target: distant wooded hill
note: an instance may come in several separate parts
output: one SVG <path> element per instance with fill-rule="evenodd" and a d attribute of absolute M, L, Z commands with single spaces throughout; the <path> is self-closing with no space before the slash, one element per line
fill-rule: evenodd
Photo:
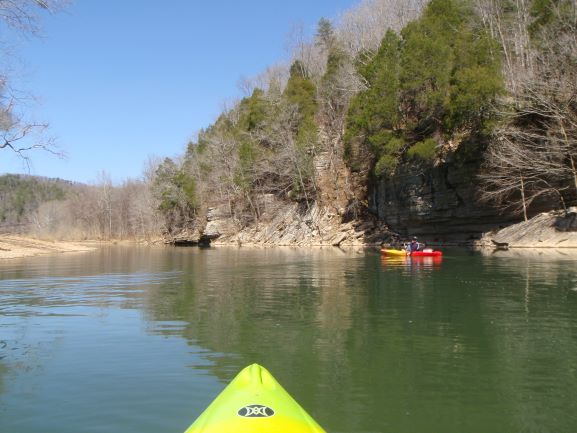
<path fill-rule="evenodd" d="M 0 177 L 0 232 L 24 233 L 43 238 L 70 239 L 148 239 L 157 235 L 161 232 L 160 222 L 156 214 L 157 202 L 153 199 L 150 189 L 150 183 L 143 180 L 128 180 L 119 185 L 114 185 L 104 173 L 97 183 L 89 185 L 63 180 L 21 175 L 7 174 Z"/>
<path fill-rule="evenodd" d="M 31 215 L 44 203 L 56 200 L 64 200 L 73 183 L 65 180 L 24 175 L 7 174 L 0 177 L 0 229 L 4 231 L 13 231 L 23 227 L 28 227 Z"/>

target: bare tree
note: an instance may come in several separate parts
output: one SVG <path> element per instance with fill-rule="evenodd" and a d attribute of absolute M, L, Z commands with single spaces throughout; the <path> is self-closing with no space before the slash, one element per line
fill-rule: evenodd
<path fill-rule="evenodd" d="M 307 33 L 306 29 L 300 24 L 294 26 L 289 35 L 287 44 L 291 54 L 291 65 L 298 61 L 303 68 L 303 75 L 309 76 L 314 80 L 318 79 L 325 73 L 326 67 L 326 63 L 328 52 L 321 46 L 311 41 L 311 37 Z"/>
<path fill-rule="evenodd" d="M 285 87 L 289 76 L 289 69 L 287 65 L 283 63 L 278 63 L 268 67 L 261 73 L 253 77 L 242 77 L 237 81 L 237 86 L 244 96 L 250 96 L 255 89 L 262 89 L 269 97 L 277 97 L 281 94 Z M 239 101 L 233 101 L 236 102 L 223 108 L 222 113 L 232 112 L 235 109 Z"/>
<path fill-rule="evenodd" d="M 525 81 L 532 79 L 535 73 L 534 68 L 534 55 L 528 29 L 531 22 L 530 5 L 530 0 L 475 0 L 474 4 L 478 14 L 494 39 L 500 42 L 504 59 L 504 73 L 509 90 L 516 96 Z"/>
<path fill-rule="evenodd" d="M 12 100 L 7 106 L 3 106 L 0 102 L 0 149 L 7 149 L 12 151 L 20 157 L 27 164 L 29 164 L 29 151 L 37 149 L 43 150 L 61 158 L 65 154 L 57 148 L 53 137 L 46 135 L 48 124 L 29 122 L 17 117 L 13 110 L 14 104 Z M 0 95 L 1 100 L 3 95 Z"/>
<path fill-rule="evenodd" d="M 562 207 L 577 200 L 577 109 L 575 102 L 577 95 L 577 85 L 572 79 L 565 81 L 536 81 L 526 85 L 516 100 L 516 106 L 513 112 L 508 114 L 508 118 L 495 132 L 496 139 L 489 147 L 486 159 L 484 173 L 480 176 L 484 183 L 483 198 L 503 204 L 507 199 L 512 206 L 519 198 L 526 219 L 529 206 L 536 198 L 545 196 L 556 197 Z"/>
<path fill-rule="evenodd" d="M 97 187 L 99 191 L 98 198 L 98 205 L 99 225 L 101 232 L 101 238 L 108 239 L 112 239 L 112 228 L 113 224 L 112 209 L 113 205 L 112 190 L 112 182 L 109 174 L 104 171 L 98 172 Z"/>
<path fill-rule="evenodd" d="M 46 136 L 47 124 L 27 120 L 20 109 L 21 97 L 16 96 L 16 92 L 11 91 L 9 84 L 9 74 L 3 70 L 0 74 L 0 149 L 12 150 L 28 164 L 28 152 L 37 149 L 45 150 L 58 156 L 64 156 L 54 145 L 54 140 Z M 0 0 L 0 27 L 4 26 L 21 35 L 37 35 L 40 29 L 39 22 L 42 12 L 52 13 L 61 9 L 68 4 L 69 0 Z M 9 43 L 4 40 L 0 40 L 0 51 L 4 52 Z"/>
<path fill-rule="evenodd" d="M 542 134 L 526 132 L 521 129 L 514 130 L 510 128 L 506 131 L 498 131 L 499 139 L 491 145 L 486 155 L 485 170 L 480 177 L 483 183 L 482 199 L 498 204 L 504 210 L 511 210 L 523 213 L 524 219 L 527 221 L 531 204 L 538 198 L 558 199 L 562 206 L 565 206 L 564 193 L 571 187 L 567 182 L 566 170 L 563 163 L 564 156 L 563 148 L 554 143 L 547 142 L 542 140 Z"/>
<path fill-rule="evenodd" d="M 369 57 L 375 54 L 387 30 L 398 32 L 409 22 L 417 18 L 428 0 L 365 0 L 357 6 L 347 11 L 341 16 L 339 24 L 336 28 L 337 38 L 350 57 L 362 60 L 359 56 L 363 54 Z"/>
<path fill-rule="evenodd" d="M 502 39 L 507 63 L 505 67 L 510 75 L 509 85 L 513 98 L 504 102 L 508 108 L 500 125 L 495 132 L 495 140 L 489 147 L 482 176 L 483 198 L 502 204 L 506 203 L 523 211 L 526 217 L 531 204 L 535 199 L 545 197 L 557 199 L 562 208 L 577 202 L 577 75 L 575 68 L 577 60 L 577 5 L 572 1 L 548 2 L 546 12 L 549 22 L 543 25 L 529 20 L 528 6 L 525 0 L 517 0 L 514 31 L 503 35 Z M 499 31 L 499 10 L 487 9 L 487 21 Z M 497 0 L 479 0 L 478 4 L 485 7 L 497 8 L 504 6 Z M 534 47 L 530 46 L 527 30 L 533 24 Z"/>
<path fill-rule="evenodd" d="M 36 34 L 40 31 L 39 24 L 39 15 L 43 10 L 51 13 L 60 10 L 69 4 L 70 0 L 0 0 L 0 20 L 10 27 L 26 34 Z"/>

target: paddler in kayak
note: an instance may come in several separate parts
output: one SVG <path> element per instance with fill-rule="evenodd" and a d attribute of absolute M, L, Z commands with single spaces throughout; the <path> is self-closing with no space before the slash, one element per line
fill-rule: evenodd
<path fill-rule="evenodd" d="M 408 245 L 406 249 L 409 254 L 413 252 L 418 251 L 421 249 L 421 244 L 418 242 L 417 237 L 413 237 Z"/>

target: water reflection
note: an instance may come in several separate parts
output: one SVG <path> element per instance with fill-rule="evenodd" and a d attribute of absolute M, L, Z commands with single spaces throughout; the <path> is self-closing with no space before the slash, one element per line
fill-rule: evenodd
<path fill-rule="evenodd" d="M 74 378 L 103 393 L 130 379 L 114 406 L 124 407 L 125 401 L 152 399 L 164 415 L 179 407 L 192 422 L 191 405 L 199 410 L 217 393 L 212 377 L 226 384 L 241 368 L 256 361 L 266 366 L 321 424 L 333 432 L 393 431 L 404 432 L 570 431 L 577 422 L 577 291 L 577 267 L 571 259 L 483 255 L 455 252 L 440 258 L 429 257 L 395 260 L 371 251 L 221 248 L 215 249 L 132 249 L 114 248 L 67 259 L 42 258 L 0 265 L 0 338 L 8 345 L 0 351 L 0 397 L 15 395 L 5 379 L 26 377 L 19 365 L 38 366 L 38 376 L 49 383 L 57 365 L 66 364 Z M 128 424 L 122 431 L 154 431 Z M 118 431 L 118 425 L 101 426 L 100 431 Z M 85 371 L 104 371 L 95 378 Z M 91 356 L 74 358 L 79 351 Z M 61 425 L 44 431 L 62 431 Z"/>
<path fill-rule="evenodd" d="M 264 261 L 261 252 L 235 250 L 223 254 L 228 257 L 212 270 L 204 260 L 198 269 L 192 261 L 184 284 L 170 306 L 166 301 L 176 287 L 163 285 L 155 294 L 165 302 L 151 299 L 151 320 L 164 322 L 169 316 L 184 322 L 183 337 L 211 350 L 210 372 L 226 382 L 247 363 L 258 362 L 268 366 L 325 424 L 340 431 L 383 430 L 395 425 L 395 431 L 460 431 L 449 418 L 467 413 L 467 432 L 484 431 L 492 425 L 532 428 L 543 424 L 532 401 L 543 403 L 526 384 L 533 375 L 547 378 L 562 398 L 558 407 L 577 409 L 569 397 L 576 378 L 554 374 L 540 361 L 544 357 L 535 341 L 561 341 L 569 352 L 557 359 L 559 352 L 547 343 L 549 356 L 567 372 L 575 371 L 576 346 L 573 332 L 559 324 L 568 319 L 576 304 L 564 305 L 566 283 L 575 277 L 575 269 L 567 269 L 563 263 L 549 263 L 540 270 L 514 263 L 472 261 L 466 256 L 448 257 L 445 263 L 437 258 L 420 258 L 416 260 L 385 260 L 377 254 L 360 257 L 353 254 L 335 259 L 330 253 L 266 252 Z M 535 308 L 543 308 L 544 294 L 555 311 L 546 313 Z M 541 294 L 542 284 L 556 289 Z M 529 317 L 528 302 L 533 302 L 534 307 Z M 552 416 L 560 416 L 560 412 L 550 408 Z"/>
<path fill-rule="evenodd" d="M 431 269 L 438 269 L 441 267 L 443 260 L 442 256 L 429 257 L 393 256 L 389 257 L 381 254 L 381 262 L 384 267 L 402 267 L 408 270 L 413 270 L 415 271 Z"/>

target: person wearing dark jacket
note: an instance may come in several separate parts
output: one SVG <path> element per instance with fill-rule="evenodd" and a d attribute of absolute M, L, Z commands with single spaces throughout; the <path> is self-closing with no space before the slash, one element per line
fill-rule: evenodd
<path fill-rule="evenodd" d="M 411 253 L 415 251 L 419 251 L 421 248 L 421 246 L 417 240 L 416 236 L 411 239 L 410 245 L 409 243 L 407 250 Z"/>

